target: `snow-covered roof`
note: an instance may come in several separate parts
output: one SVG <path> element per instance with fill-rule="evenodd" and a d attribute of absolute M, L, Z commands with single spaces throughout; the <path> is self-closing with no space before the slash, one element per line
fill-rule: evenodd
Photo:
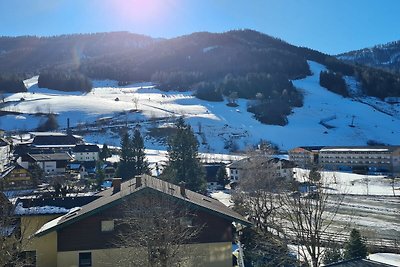
<path fill-rule="evenodd" d="M 37 206 L 24 208 L 22 202 L 21 202 L 16 205 L 14 213 L 15 212 L 16 215 L 29 215 L 48 214 L 63 214 L 68 213 L 70 209 L 65 208 L 61 207 L 49 206 L 41 206 L 43 207 Z"/>
<path fill-rule="evenodd" d="M 325 148 L 320 150 L 322 151 L 320 152 L 347 152 L 345 151 L 354 152 L 382 152 L 389 151 L 389 149 L 385 148 Z"/>

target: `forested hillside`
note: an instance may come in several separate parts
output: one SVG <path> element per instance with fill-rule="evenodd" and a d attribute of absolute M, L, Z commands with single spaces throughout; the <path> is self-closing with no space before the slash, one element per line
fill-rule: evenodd
<path fill-rule="evenodd" d="M 396 73 L 400 73 L 400 41 L 395 41 L 386 44 L 373 46 L 375 47 L 361 49 L 340 54 L 337 57 L 342 60 L 347 62 L 360 64 L 365 65 L 372 67 L 384 69 Z"/>
<path fill-rule="evenodd" d="M 53 89 L 89 91 L 91 87 L 87 77 L 94 79 L 108 79 L 119 80 L 121 85 L 139 81 L 151 81 L 157 84 L 160 89 L 167 90 L 193 91 L 199 98 L 212 101 L 222 101 L 227 98 L 229 105 L 235 105 L 236 98 L 245 98 L 251 100 L 247 110 L 254 113 L 256 118 L 265 123 L 285 125 L 287 115 L 291 113 L 292 108 L 302 106 L 302 94 L 293 86 L 291 81 L 311 74 L 306 60 L 312 60 L 324 65 L 329 69 L 329 73 L 323 74 L 321 84 L 333 92 L 348 96 L 342 76 L 354 76 L 362 85 L 364 93 L 382 98 L 389 96 L 400 96 L 400 80 L 398 75 L 389 72 L 343 62 L 333 57 L 308 48 L 297 47 L 280 40 L 252 30 L 236 30 L 223 33 L 215 33 L 201 32 L 175 38 L 161 40 L 125 32 L 70 35 L 42 38 L 34 37 L 0 38 L 0 71 L 15 74 L 24 77 L 34 74 L 39 74 L 39 85 Z"/>

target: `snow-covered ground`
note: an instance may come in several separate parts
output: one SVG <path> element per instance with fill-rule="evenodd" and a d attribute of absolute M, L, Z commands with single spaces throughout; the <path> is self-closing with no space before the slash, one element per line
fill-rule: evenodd
<path fill-rule="evenodd" d="M 328 189 L 330 193 L 349 194 L 364 195 L 375 195 L 379 196 L 382 195 L 393 196 L 393 189 L 391 184 L 391 180 L 382 175 L 364 175 L 351 173 L 339 172 L 326 171 L 322 171 L 321 174 L 323 183 Z M 295 168 L 294 171 L 295 172 L 294 177 L 296 180 L 301 182 L 308 181 L 308 176 L 309 170 L 305 170 L 300 168 Z M 397 178 L 394 185 L 396 196 L 400 195 L 400 180 Z"/>
<path fill-rule="evenodd" d="M 395 266 L 400 266 L 400 254 L 388 253 L 374 253 L 376 254 L 371 254 L 367 257 L 371 260 L 388 264 Z"/>
<path fill-rule="evenodd" d="M 392 105 L 370 98 L 363 98 L 365 102 L 379 102 L 379 110 L 369 103 L 365 104 L 349 98 L 344 98 L 329 91 L 319 85 L 319 73 L 326 68 L 314 62 L 309 63 L 313 75 L 292 82 L 304 95 L 304 107 L 295 108 L 289 117 L 286 127 L 262 124 L 253 118 L 252 114 L 246 111 L 247 100 L 239 99 L 237 108 L 228 107 L 225 102 L 208 102 L 193 97 L 191 92 L 164 92 L 154 88 L 150 83 L 144 83 L 119 87 L 116 81 L 93 81 L 94 87 L 90 93 L 72 92 L 63 92 L 38 88 L 36 76 L 24 82 L 28 87 L 28 92 L 8 95 L 0 110 L 23 113 L 0 117 L 0 127 L 6 130 L 25 129 L 30 130 L 36 127 L 44 119 L 31 114 L 53 112 L 59 114 L 59 122 L 62 127 L 66 126 L 67 117 L 71 119 L 71 125 L 75 126 L 80 123 L 93 122 L 101 118 L 108 117 L 140 121 L 144 132 L 155 125 L 151 122 L 158 118 L 174 118 L 183 114 L 196 132 L 200 129 L 203 134 L 198 136 L 201 145 L 200 150 L 206 152 L 226 152 L 225 144 L 229 140 L 234 141 L 242 150 L 264 140 L 270 140 L 282 149 L 289 149 L 297 146 L 312 145 L 365 145 L 369 139 L 390 144 L 398 144 L 400 133 L 399 105 Z M 119 145 L 119 135 L 109 129 L 105 129 L 100 133 L 90 133 L 85 137 L 89 141 L 114 145 Z M 165 145 L 146 138 L 146 147 L 153 149 L 164 149 Z M 319 121 L 334 117 L 327 123 L 333 127 L 325 128 Z M 354 80 L 346 78 L 350 88 L 357 89 Z M 349 127 L 353 119 L 355 127 Z M 137 108 L 141 112 L 131 112 Z M 148 120 L 147 124 L 142 120 Z"/>

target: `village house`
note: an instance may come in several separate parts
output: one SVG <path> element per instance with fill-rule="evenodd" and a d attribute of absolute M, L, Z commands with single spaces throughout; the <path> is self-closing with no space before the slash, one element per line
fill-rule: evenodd
<path fill-rule="evenodd" d="M 250 157 L 237 161 L 227 165 L 227 173 L 231 183 L 238 183 L 245 173 L 247 171 L 251 168 L 267 168 L 272 172 L 270 172 L 273 177 L 282 178 L 286 180 L 289 180 L 293 178 L 293 168 L 297 166 L 294 162 L 283 159 L 280 159 L 275 157 L 271 157 L 257 158 L 257 159 Z"/>
<path fill-rule="evenodd" d="M 14 217 L 18 219 L 20 228 L 16 229 L 20 231 L 22 242 L 22 253 L 23 257 L 30 260 L 33 266 L 57 266 L 53 263 L 56 262 L 56 247 L 54 246 L 54 236 L 50 234 L 41 238 L 33 238 L 34 233 L 44 224 L 58 217 L 68 213 L 71 209 L 83 206 L 98 198 L 97 196 L 71 196 L 69 197 L 25 197 L 17 199 L 14 210 Z"/>
<path fill-rule="evenodd" d="M 34 181 L 30 172 L 30 171 L 24 168 L 18 164 L 14 164 L 16 165 L 9 167 L 0 177 L 0 190 L 5 191 L 16 190 L 20 190 L 33 189 L 36 185 L 37 181 Z"/>
<path fill-rule="evenodd" d="M 82 137 L 74 135 L 61 133 L 51 132 L 31 132 L 30 135 L 34 137 L 31 144 L 31 148 L 34 149 L 47 150 L 51 150 L 57 152 L 67 152 L 74 148 L 78 144 L 84 143 Z"/>
<path fill-rule="evenodd" d="M 183 185 L 177 186 L 147 175 L 142 175 L 121 184 L 121 179 L 116 177 L 113 181 L 113 187 L 96 194 L 99 198 L 78 209 L 74 209 L 64 216 L 60 216 L 42 226 L 35 234 L 38 246 L 46 247 L 46 253 L 41 253 L 36 249 L 37 266 L 116 266 L 117 261 L 141 251 L 143 259 L 149 259 L 149 255 L 138 247 L 131 247 L 121 246 L 114 242 L 119 233 L 123 232 L 125 228 L 117 223 L 124 219 L 126 208 L 130 207 L 129 203 L 144 203 L 153 197 L 163 197 L 171 203 L 178 203 L 187 207 L 190 211 L 191 217 L 175 218 L 176 222 L 185 227 L 192 227 L 201 226 L 199 234 L 183 245 L 187 250 L 185 266 L 206 266 L 225 267 L 232 266 L 232 243 L 233 239 L 232 222 L 246 226 L 251 225 L 247 220 L 218 201 L 203 195 L 187 190 Z M 132 263 L 118 263 L 118 266 L 132 266 Z M 156 211 L 163 207 L 155 205 L 150 208 Z M 171 214 L 178 214 L 178 209 Z"/>
<path fill-rule="evenodd" d="M 80 162 L 97 161 L 99 160 L 99 154 L 100 150 L 98 146 L 97 145 L 83 144 L 77 144 L 73 149 L 73 157 L 74 155 L 76 161 Z"/>
<path fill-rule="evenodd" d="M 66 168 L 69 162 L 71 162 L 73 158 L 66 152 L 62 152 L 60 153 L 38 154 L 26 154 L 21 156 L 17 161 L 24 168 L 28 169 L 31 164 L 36 164 L 47 174 L 61 174 L 66 172 Z"/>
<path fill-rule="evenodd" d="M 204 166 L 206 176 L 205 176 L 207 183 L 207 188 L 212 190 L 215 189 L 223 189 L 225 185 L 226 184 L 221 184 L 219 180 L 218 182 L 218 173 L 220 169 L 221 168 L 225 168 L 225 165 L 221 163 L 216 163 L 212 164 L 203 164 L 203 168 Z"/>

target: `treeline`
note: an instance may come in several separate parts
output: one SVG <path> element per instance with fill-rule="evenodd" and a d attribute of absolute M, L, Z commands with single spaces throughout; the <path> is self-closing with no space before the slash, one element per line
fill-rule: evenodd
<path fill-rule="evenodd" d="M 320 85 L 337 94 L 339 94 L 345 97 L 349 96 L 346 83 L 341 74 L 330 71 L 322 71 L 320 72 L 319 81 Z"/>
<path fill-rule="evenodd" d="M 363 67 L 365 68 L 358 68 L 355 75 L 357 79 L 361 82 L 364 92 L 368 95 L 374 96 L 383 99 L 386 97 L 400 97 L 400 77 L 394 74 L 383 70 L 371 68 Z"/>
<path fill-rule="evenodd" d="M 169 72 L 163 71 L 158 71 L 151 75 L 151 81 L 159 85 L 161 90 L 169 91 L 170 90 L 187 91 L 193 85 L 201 81 L 205 78 L 201 72 L 191 71 L 173 71 Z"/>
<path fill-rule="evenodd" d="M 210 101 L 223 101 L 223 94 L 228 98 L 230 102 L 235 101 L 235 98 L 242 98 L 249 99 L 248 111 L 254 113 L 255 118 L 261 122 L 269 124 L 282 125 L 288 124 L 286 116 L 290 114 L 293 107 L 301 107 L 303 104 L 303 96 L 285 76 L 276 74 L 274 75 L 262 73 L 249 73 L 244 76 L 235 76 L 228 74 L 221 82 L 217 83 L 204 82 L 199 84 L 195 87 L 196 91 L 196 95 L 198 98 Z"/>
<path fill-rule="evenodd" d="M 38 85 L 41 88 L 46 88 L 63 91 L 76 91 L 89 92 L 92 88 L 92 84 L 90 79 L 84 75 L 78 72 L 60 71 L 47 71 L 39 74 Z"/>
<path fill-rule="evenodd" d="M 27 92 L 27 88 L 26 88 L 24 83 L 22 79 L 15 76 L 10 76 L 6 77 L 4 76 L 0 76 L 0 93 L 10 93 Z"/>
<path fill-rule="evenodd" d="M 197 84 L 192 88 L 196 91 L 195 92 L 196 97 L 203 100 L 219 102 L 217 101 L 223 101 L 223 97 L 221 92 L 221 88 L 216 83 L 210 82 L 202 82 Z"/>

